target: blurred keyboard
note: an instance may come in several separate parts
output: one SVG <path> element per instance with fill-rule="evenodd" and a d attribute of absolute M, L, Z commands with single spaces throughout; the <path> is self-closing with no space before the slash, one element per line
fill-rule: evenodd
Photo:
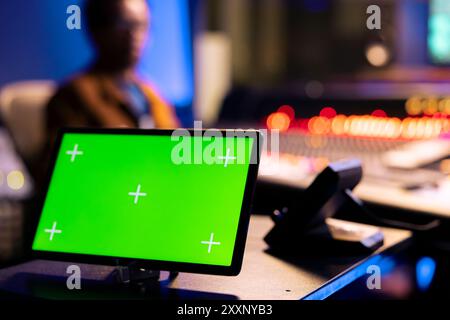
<path fill-rule="evenodd" d="M 307 133 L 292 131 L 280 135 L 278 150 L 270 145 L 270 137 L 266 138 L 269 142 L 268 149 L 273 153 L 263 153 L 259 174 L 259 181 L 287 185 L 302 188 L 307 187 L 317 174 L 330 162 L 351 158 L 359 158 L 363 164 L 363 180 L 356 190 L 356 194 L 365 201 L 381 205 L 450 217 L 450 180 L 447 174 L 438 169 L 440 160 L 450 155 L 450 141 L 442 139 L 413 140 L 341 136 L 335 135 L 315 135 Z"/>

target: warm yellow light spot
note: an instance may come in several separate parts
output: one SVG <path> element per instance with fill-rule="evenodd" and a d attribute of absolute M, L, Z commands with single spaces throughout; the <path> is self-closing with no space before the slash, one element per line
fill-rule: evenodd
<path fill-rule="evenodd" d="M 401 120 L 398 118 L 391 118 L 388 122 L 386 126 L 386 135 L 388 138 L 392 138 L 395 139 L 399 137 L 401 133 Z"/>
<path fill-rule="evenodd" d="M 330 120 L 327 118 L 319 116 L 320 117 L 314 117 L 309 121 L 308 126 L 311 133 L 314 134 L 320 135 L 327 134 L 330 132 Z"/>
<path fill-rule="evenodd" d="M 267 127 L 272 130 L 277 129 L 281 131 L 285 131 L 289 129 L 290 123 L 291 121 L 288 115 L 284 113 L 280 112 L 277 112 L 270 115 L 267 120 Z"/>
<path fill-rule="evenodd" d="M 421 114 L 422 111 L 421 100 L 419 97 L 412 97 L 406 101 L 406 105 L 405 105 L 407 113 L 412 116 L 415 116 Z"/>
<path fill-rule="evenodd" d="M 427 99 L 425 103 L 424 113 L 427 115 L 433 115 L 438 112 L 438 108 L 439 106 L 438 101 L 436 98 L 432 97 L 428 99 Z"/>
<path fill-rule="evenodd" d="M 346 118 L 348 118 L 344 115 L 339 115 L 334 118 L 333 118 L 331 126 L 332 133 L 336 135 L 341 135 L 345 133 L 345 126 Z"/>
<path fill-rule="evenodd" d="M 385 66 L 389 61 L 391 56 L 388 48 L 383 44 L 371 44 L 366 50 L 366 56 L 367 60 L 372 66 L 379 67 Z"/>
<path fill-rule="evenodd" d="M 11 171 L 7 176 L 7 184 L 9 187 L 10 188 L 14 190 L 18 190 L 22 188 L 23 187 L 25 183 L 25 179 L 23 174 L 21 171 L 15 170 L 13 171 Z"/>

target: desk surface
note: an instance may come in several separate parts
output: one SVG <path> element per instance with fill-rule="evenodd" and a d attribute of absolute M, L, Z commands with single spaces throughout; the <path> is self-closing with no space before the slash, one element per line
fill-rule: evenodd
<path fill-rule="evenodd" d="M 272 226 L 271 218 L 264 216 L 252 216 L 242 270 L 239 276 L 233 277 L 202 275 L 182 273 L 172 281 L 167 281 L 166 290 L 171 291 L 165 296 L 188 297 L 234 299 L 299 299 L 316 289 L 357 263 L 363 260 L 368 256 L 350 257 L 303 257 L 287 261 L 273 256 L 265 252 L 267 246 L 262 239 Z M 91 298 L 124 298 L 123 292 L 119 295 L 99 293 L 93 296 L 81 295 L 75 291 L 66 290 L 66 268 L 73 263 L 54 262 L 35 260 L 15 266 L 6 268 L 0 270 L 0 291 L 51 298 Z M 111 275 L 112 267 L 78 264 L 81 269 L 83 290 L 83 283 L 101 283 Z M 379 251 L 396 244 L 409 237 L 410 233 L 406 231 L 390 229 L 383 229 L 385 236 L 385 244 Z M 167 278 L 167 273 L 162 273 L 162 279 Z M 34 286 L 30 286 L 30 279 L 33 279 Z"/>

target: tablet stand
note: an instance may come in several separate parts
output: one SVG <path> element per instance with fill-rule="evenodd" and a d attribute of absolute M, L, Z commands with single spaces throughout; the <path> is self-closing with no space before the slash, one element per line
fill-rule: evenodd
<path fill-rule="evenodd" d="M 116 274 L 117 280 L 120 284 L 128 284 L 148 282 L 153 281 L 158 282 L 160 278 L 160 270 L 150 270 L 138 268 L 134 268 L 129 266 L 118 266 L 116 270 Z"/>
<path fill-rule="evenodd" d="M 118 283 L 127 285 L 140 284 L 158 283 L 160 279 L 161 270 L 152 270 L 139 267 L 133 264 L 130 264 L 126 266 L 117 266 L 115 272 L 115 276 Z M 171 280 L 178 276 L 178 272 L 170 272 L 169 279 Z"/>
<path fill-rule="evenodd" d="M 372 252 L 383 244 L 384 236 L 378 228 L 369 226 L 351 223 L 346 226 L 344 221 L 339 225 L 329 219 L 335 215 L 338 210 L 344 206 L 351 207 L 358 212 L 362 212 L 366 210 L 360 200 L 351 193 L 361 180 L 362 176 L 362 167 L 359 160 L 348 160 L 331 164 L 321 172 L 293 205 L 275 211 L 272 217 L 275 225 L 271 231 L 265 236 L 264 240 L 272 250 L 292 253 L 306 251 L 316 253 L 330 250 L 334 253 L 349 253 Z"/>

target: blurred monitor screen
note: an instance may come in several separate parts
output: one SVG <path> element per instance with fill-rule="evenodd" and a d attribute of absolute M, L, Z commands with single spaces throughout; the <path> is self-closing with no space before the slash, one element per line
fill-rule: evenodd
<path fill-rule="evenodd" d="M 430 7 L 428 44 L 428 49 L 431 60 L 433 63 L 442 64 L 450 64 L 450 41 L 449 43 L 450 35 L 450 1 L 446 0 L 430 0 Z"/>

